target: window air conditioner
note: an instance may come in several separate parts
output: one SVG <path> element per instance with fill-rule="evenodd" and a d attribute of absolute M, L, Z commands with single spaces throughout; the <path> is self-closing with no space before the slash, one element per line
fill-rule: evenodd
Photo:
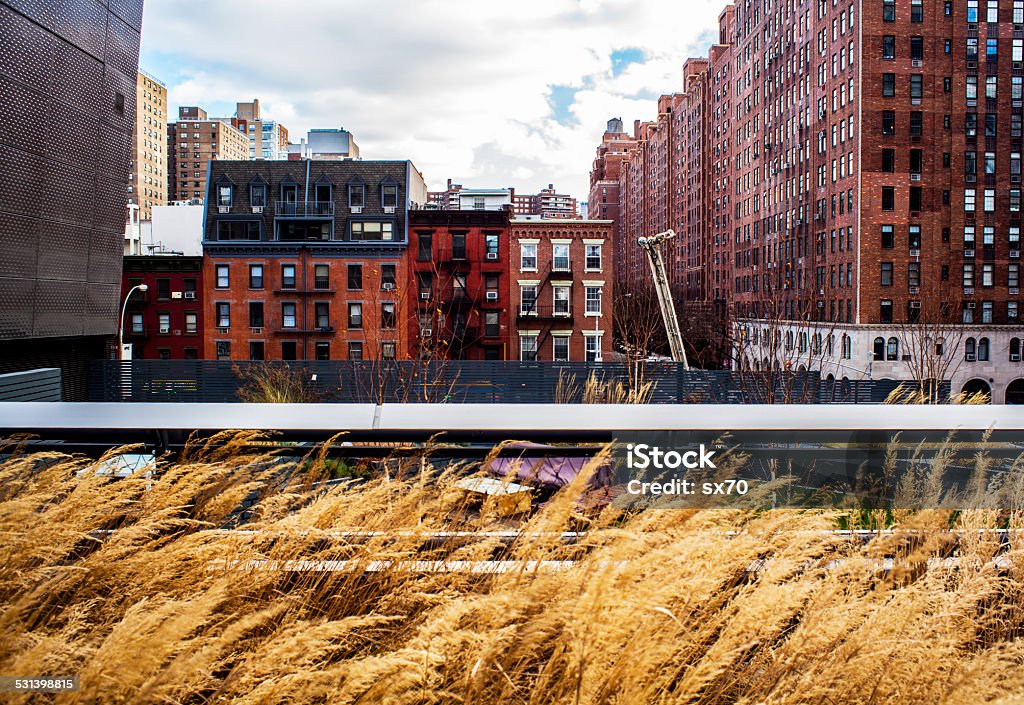
<path fill-rule="evenodd" d="M 498 301 L 498 292 L 494 291 L 486 292 L 486 301 Z"/>
<path fill-rule="evenodd" d="M 187 291 L 183 292 L 183 298 L 185 299 L 194 300 L 196 297 L 196 292 L 194 291 Z"/>
<path fill-rule="evenodd" d="M 220 214 L 226 214 L 230 212 L 230 206 L 219 206 L 218 210 Z"/>
<path fill-rule="evenodd" d="M 486 259 L 489 260 L 497 260 L 498 258 L 498 253 L 494 252 L 490 252 L 486 253 Z"/>

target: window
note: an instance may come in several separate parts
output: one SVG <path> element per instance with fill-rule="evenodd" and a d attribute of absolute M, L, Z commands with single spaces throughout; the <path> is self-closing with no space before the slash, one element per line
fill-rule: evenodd
<path fill-rule="evenodd" d="M 264 325 L 264 307 L 263 302 L 249 302 L 249 324 L 251 328 L 262 328 Z"/>
<path fill-rule="evenodd" d="M 359 361 L 363 360 L 363 342 L 348 342 L 348 359 L 351 361 Z"/>
<path fill-rule="evenodd" d="M 987 5 L 986 22 L 991 23 L 998 23 L 998 0 L 988 0 Z"/>
<path fill-rule="evenodd" d="M 908 287 L 915 288 L 920 288 L 920 262 L 910 262 L 908 265 Z"/>
<path fill-rule="evenodd" d="M 922 195 L 923 191 L 921 186 L 911 186 L 909 189 L 909 198 L 908 200 L 909 210 L 913 212 L 919 212 L 922 208 Z"/>
<path fill-rule="evenodd" d="M 966 78 L 966 98 L 968 106 L 975 106 L 977 103 L 977 76 L 969 75 Z"/>
<path fill-rule="evenodd" d="M 553 313 L 556 315 L 568 315 L 570 312 L 570 287 L 559 285 L 553 287 Z"/>
<path fill-rule="evenodd" d="M 881 247 L 885 249 L 890 249 L 894 248 L 894 226 L 890 224 L 883 224 L 881 227 Z"/>
<path fill-rule="evenodd" d="M 974 263 L 965 263 L 963 266 L 963 273 L 962 277 L 963 287 L 966 289 L 972 289 L 974 285 Z"/>
<path fill-rule="evenodd" d="M 988 38 L 986 41 L 986 61 L 996 61 L 998 57 L 998 39 L 994 38 Z"/>
<path fill-rule="evenodd" d="M 885 357 L 885 340 L 880 337 L 874 338 L 873 344 L 872 355 L 873 361 L 884 361 Z"/>
<path fill-rule="evenodd" d="M 283 341 L 281 344 L 281 359 L 287 361 L 293 361 L 297 359 L 297 345 L 295 341 Z"/>
<path fill-rule="evenodd" d="M 229 265 L 216 265 L 216 288 L 221 289 L 229 288 L 230 283 L 229 276 Z"/>
<path fill-rule="evenodd" d="M 908 228 L 908 245 L 911 250 L 920 249 L 921 245 L 921 229 L 920 225 L 910 225 Z"/>
<path fill-rule="evenodd" d="M 912 60 L 922 60 L 924 57 L 924 42 L 923 37 L 918 36 L 910 37 L 910 52 Z"/>
<path fill-rule="evenodd" d="M 393 222 L 351 222 L 351 241 L 385 241 L 389 242 L 394 240 L 393 226 Z"/>
<path fill-rule="evenodd" d="M 520 359 L 523 361 L 536 361 L 537 357 L 537 335 L 531 334 L 521 334 L 520 337 L 521 351 L 521 355 Z"/>
<path fill-rule="evenodd" d="M 293 264 L 283 264 L 281 268 L 282 274 L 282 279 L 281 286 L 285 289 L 294 289 L 296 286 L 296 266 Z"/>
<path fill-rule="evenodd" d="M 393 302 L 383 302 L 381 305 L 381 329 L 394 329 L 396 325 L 396 304 Z"/>
<path fill-rule="evenodd" d="M 882 300 L 880 303 L 880 321 L 883 323 L 893 323 L 893 305 L 892 300 Z"/>
<path fill-rule="evenodd" d="M 260 222 L 249 220 L 222 220 L 217 222 L 217 240 L 222 241 L 260 241 Z"/>
<path fill-rule="evenodd" d="M 968 337 L 965 342 L 965 361 L 974 361 L 976 358 L 977 345 L 976 340 L 972 337 Z M 965 308 L 965 312 L 969 310 Z"/>
<path fill-rule="evenodd" d="M 895 111 L 887 110 L 882 112 L 882 135 L 895 135 Z"/>
<path fill-rule="evenodd" d="M 398 186 L 391 184 L 384 184 L 381 190 L 382 206 L 385 208 L 397 208 L 398 202 Z"/>
<path fill-rule="evenodd" d="M 911 136 L 919 136 L 922 134 L 923 114 L 921 111 L 913 111 L 910 113 L 909 128 Z"/>
<path fill-rule="evenodd" d="M 296 328 L 296 304 L 293 302 L 284 302 L 282 305 L 282 328 Z"/>
<path fill-rule="evenodd" d="M 249 289 L 263 289 L 263 264 L 251 264 L 249 267 Z"/>
<path fill-rule="evenodd" d="M 968 37 L 966 41 L 966 59 L 969 61 L 976 61 L 978 57 L 978 37 Z"/>
<path fill-rule="evenodd" d="M 485 337 L 498 337 L 500 334 L 500 313 L 496 311 L 487 311 L 484 316 L 484 333 Z"/>
<path fill-rule="evenodd" d="M 564 362 L 569 360 L 569 337 L 564 335 L 552 336 L 553 354 L 553 361 L 560 362 Z"/>
<path fill-rule="evenodd" d="M 898 359 L 899 344 L 897 338 L 893 337 L 890 337 L 887 342 L 886 347 L 886 361 L 897 361 Z"/>
<path fill-rule="evenodd" d="M 523 243 L 520 245 L 521 249 L 521 270 L 526 271 L 537 271 L 537 244 L 531 244 Z"/>
<path fill-rule="evenodd" d="M 1018 323 L 1018 302 L 1012 301 L 1007 303 L 1007 315 L 1008 323 Z"/>
<path fill-rule="evenodd" d="M 536 301 L 537 287 L 534 285 L 521 285 L 521 313 L 524 315 L 536 315 Z"/>
<path fill-rule="evenodd" d="M 918 174 L 922 173 L 923 167 L 923 151 L 919 149 L 911 149 L 909 154 L 910 158 L 910 173 L 914 174 Z"/>
<path fill-rule="evenodd" d="M 880 285 L 883 286 L 888 287 L 893 285 L 893 272 L 894 266 L 892 262 L 882 262 L 880 265 L 881 269 L 880 280 Z"/>
<path fill-rule="evenodd" d="M 585 358 L 587 362 L 600 362 L 602 358 L 600 346 L 601 340 L 601 335 L 584 334 L 585 346 Z"/>
<path fill-rule="evenodd" d="M 185 347 L 183 351 L 185 360 L 198 360 L 198 349 L 193 347 Z"/>
<path fill-rule="evenodd" d="M 982 268 L 981 286 L 987 288 L 994 287 L 994 263 L 983 263 Z"/>
<path fill-rule="evenodd" d="M 396 265 L 393 263 L 386 263 L 381 265 L 381 290 L 394 290 L 396 287 L 397 278 L 396 273 Z"/>
<path fill-rule="evenodd" d="M 895 170 L 895 150 L 887 148 L 882 150 L 882 172 L 893 173 Z"/>
<path fill-rule="evenodd" d="M 973 181 L 977 173 L 977 154 L 973 151 L 966 151 L 964 157 L 964 165 L 965 175 L 968 181 Z"/>
<path fill-rule="evenodd" d="M 216 359 L 220 361 L 227 361 L 231 360 L 231 345 L 230 341 L 216 341 Z"/>
<path fill-rule="evenodd" d="M 230 328 L 230 304 L 226 302 L 219 302 L 216 304 L 217 322 L 217 328 Z"/>
<path fill-rule="evenodd" d="M 1009 360 L 1017 362 L 1021 361 L 1021 340 L 1018 338 L 1011 338 L 1009 348 Z"/>
<path fill-rule="evenodd" d="M 1007 287 L 1015 289 L 1019 289 L 1020 281 L 1020 265 L 1017 263 L 1012 263 L 1008 265 L 1007 282 Z"/>
<path fill-rule="evenodd" d="M 484 280 L 485 292 L 489 295 L 493 293 L 493 296 L 488 296 L 487 300 L 493 302 L 498 301 L 500 297 L 499 284 L 500 279 L 498 274 L 484 274 Z"/>
<path fill-rule="evenodd" d="M 885 211 L 891 211 L 895 210 L 895 194 L 894 187 L 888 186 L 883 186 L 881 190 L 882 210 Z"/>
<path fill-rule="evenodd" d="M 976 193 L 975 189 L 964 189 L 964 208 L 965 212 L 975 212 L 975 207 Z"/>
<path fill-rule="evenodd" d="M 585 300 L 586 304 L 585 311 L 586 315 L 601 315 L 602 311 L 602 297 L 603 291 L 601 287 L 595 286 L 585 286 Z"/>
<path fill-rule="evenodd" d="M 166 278 L 159 278 L 156 280 L 157 288 L 157 300 L 169 300 L 171 297 L 170 284 L 170 280 Z"/>
<path fill-rule="evenodd" d="M 1013 9 L 1012 22 L 1015 24 L 1024 24 L 1024 0 L 1014 0 L 1013 5 Z"/>
<path fill-rule="evenodd" d="M 989 361 L 990 357 L 990 343 L 988 338 L 984 337 L 979 339 L 977 349 L 977 361 Z"/>
<path fill-rule="evenodd" d="M 891 60 L 895 59 L 895 50 L 896 38 L 892 35 L 887 35 L 882 37 L 882 58 L 885 59 Z"/>
<path fill-rule="evenodd" d="M 882 97 L 895 97 L 895 73 L 884 73 L 882 76 Z"/>
<path fill-rule="evenodd" d="M 986 86 L 985 91 L 987 99 L 993 100 L 997 98 L 997 76 L 988 76 L 986 79 Z"/>
<path fill-rule="evenodd" d="M 918 23 L 923 22 L 923 0 L 911 0 L 911 22 Z"/>
<path fill-rule="evenodd" d="M 432 233 L 419 233 L 417 240 L 418 245 L 417 252 L 417 258 L 419 261 L 428 262 L 432 260 Z"/>
<path fill-rule="evenodd" d="M 912 104 L 920 104 L 923 94 L 923 74 L 914 74 L 910 76 L 910 96 Z"/>
<path fill-rule="evenodd" d="M 569 252 L 569 244 L 564 244 L 560 243 L 552 245 L 553 258 L 552 269 L 556 271 L 568 271 L 570 267 Z"/>
<path fill-rule="evenodd" d="M 496 260 L 499 252 L 499 236 L 495 234 L 485 234 L 485 256 L 491 260 Z"/>
<path fill-rule="evenodd" d="M 585 246 L 586 258 L 585 267 L 587 271 L 600 271 L 602 268 L 602 264 L 601 245 L 597 244 L 589 244 Z"/>
<path fill-rule="evenodd" d="M 326 290 L 330 288 L 329 265 L 325 264 L 314 264 L 314 288 L 318 290 Z"/>
<path fill-rule="evenodd" d="M 131 333 L 140 334 L 144 332 L 143 318 L 143 314 L 139 313 L 133 313 L 131 316 Z"/>
<path fill-rule="evenodd" d="M 265 185 L 250 185 L 250 202 L 252 207 L 257 208 L 261 208 L 266 206 L 266 202 L 267 190 Z"/>
<path fill-rule="evenodd" d="M 967 22 L 972 23 L 978 23 L 978 0 L 967 0 Z"/>
<path fill-rule="evenodd" d="M 995 189 L 984 189 L 984 210 L 988 213 L 995 211 Z"/>
<path fill-rule="evenodd" d="M 968 112 L 965 117 L 965 136 L 969 138 L 975 138 L 977 135 L 977 114 Z"/>
<path fill-rule="evenodd" d="M 169 335 L 171 331 L 170 313 L 158 313 L 158 333 L 162 335 Z"/>
<path fill-rule="evenodd" d="M 317 341 L 315 344 L 315 359 L 318 361 L 326 361 L 330 360 L 330 343 L 327 341 Z"/>
<path fill-rule="evenodd" d="M 233 189 L 231 185 L 219 185 L 218 190 L 217 201 L 219 207 L 231 207 L 232 203 Z"/>
<path fill-rule="evenodd" d="M 365 196 L 366 188 L 364 184 L 358 183 L 353 183 L 348 186 L 349 196 L 349 208 L 361 208 L 365 206 Z"/>
<path fill-rule="evenodd" d="M 351 291 L 362 290 L 362 264 L 347 264 L 347 289 Z"/>
<path fill-rule="evenodd" d="M 883 7 L 882 18 L 884 22 L 895 22 L 896 17 L 895 0 L 883 0 Z"/>
<path fill-rule="evenodd" d="M 331 323 L 330 319 L 329 306 L 329 302 L 314 302 L 315 327 L 322 330 L 331 328 Z"/>
<path fill-rule="evenodd" d="M 452 234 L 452 258 L 456 260 L 466 260 L 466 234 Z"/>
<path fill-rule="evenodd" d="M 357 302 L 350 302 L 348 305 L 348 329 L 362 329 L 362 304 Z"/>
<path fill-rule="evenodd" d="M 997 137 L 997 115 L 994 113 L 986 113 L 985 118 L 985 137 Z"/>

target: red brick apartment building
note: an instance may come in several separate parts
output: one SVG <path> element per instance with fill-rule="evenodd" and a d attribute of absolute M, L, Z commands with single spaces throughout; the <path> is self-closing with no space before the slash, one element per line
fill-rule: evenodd
<path fill-rule="evenodd" d="M 628 159 L 636 141 L 632 135 L 625 133 L 621 118 L 609 119 L 590 172 L 590 187 L 587 218 L 608 219 L 614 222 L 613 239 L 615 250 L 615 267 L 619 270 L 625 260 L 623 246 L 625 241 L 621 233 L 622 221 L 620 214 L 620 173 L 623 162 Z M 622 272 L 616 271 L 615 275 L 620 281 L 623 277 Z"/>
<path fill-rule="evenodd" d="M 123 340 L 133 346 L 132 359 L 165 360 L 204 359 L 203 332 L 204 315 L 203 303 L 202 257 L 153 255 L 154 256 L 124 256 L 121 301 L 138 285 L 146 285 L 147 291 L 134 291 L 128 299 L 124 317 Z"/>
<path fill-rule="evenodd" d="M 426 203 L 426 187 L 416 167 L 405 161 L 305 161 L 211 161 L 204 244 L 205 342 L 207 357 L 223 360 L 264 360 L 406 359 L 413 345 L 407 322 L 414 311 L 406 253 L 409 209 Z"/>
<path fill-rule="evenodd" d="M 514 352 L 513 359 L 552 361 L 599 361 L 606 358 L 612 347 L 612 318 L 614 259 L 612 246 L 613 224 L 610 220 L 582 220 L 515 218 L 511 222 L 511 257 L 508 295 L 515 321 L 512 337 Z"/>
<path fill-rule="evenodd" d="M 878 376 L 878 363 L 904 359 L 882 329 L 920 320 L 926 313 L 960 322 L 994 346 L 995 338 L 976 327 L 1020 325 L 1021 156 L 1024 146 L 1024 4 L 1021 0 L 876 0 L 792 0 L 788 2 L 737 2 L 720 14 L 718 42 L 704 59 L 692 59 L 684 66 L 682 92 L 659 99 L 657 119 L 634 128 L 636 142 L 620 169 L 616 247 L 622 254 L 620 285 L 649 275 L 647 264 L 633 243 L 667 224 L 681 234 L 683 268 L 674 249 L 666 253 L 672 279 L 690 300 L 718 301 L 737 318 L 774 318 L 878 329 L 878 336 L 858 329 L 851 339 L 875 341 L 845 357 L 858 374 Z M 1015 369 L 1021 358 L 1019 337 L 997 353 Z M 979 353 L 964 349 L 963 363 L 977 362 Z M 884 341 L 882 360 L 873 349 L 876 340 Z M 594 169 L 591 188 L 600 188 L 600 172 Z"/>
<path fill-rule="evenodd" d="M 427 359 L 510 360 L 510 343 L 514 322 L 509 296 L 509 209 L 499 211 L 475 210 L 410 210 L 409 277 L 407 288 L 412 294 L 414 315 L 409 318 L 409 339 L 414 340 L 412 354 Z"/>

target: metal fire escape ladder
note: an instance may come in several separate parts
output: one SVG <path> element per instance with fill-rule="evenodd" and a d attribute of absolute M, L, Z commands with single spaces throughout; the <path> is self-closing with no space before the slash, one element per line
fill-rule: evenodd
<path fill-rule="evenodd" d="M 661 244 L 675 236 L 675 232 L 671 229 L 650 237 L 640 237 L 638 243 L 645 251 L 648 257 L 661 312 L 666 331 L 673 360 L 677 362 L 681 362 L 686 370 L 690 369 L 688 363 L 665 267 L 664 261 L 661 253 Z"/>

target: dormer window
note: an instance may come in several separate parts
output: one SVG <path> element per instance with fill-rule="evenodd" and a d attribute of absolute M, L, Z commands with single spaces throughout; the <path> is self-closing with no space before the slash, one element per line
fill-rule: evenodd
<path fill-rule="evenodd" d="M 298 186 L 295 184 L 282 184 L 281 191 L 282 201 L 289 203 L 297 203 Z"/>
<path fill-rule="evenodd" d="M 399 187 L 397 183 L 389 177 L 384 180 L 381 184 L 381 203 L 382 207 L 391 211 L 397 208 L 398 204 L 398 199 Z"/>
<path fill-rule="evenodd" d="M 366 189 L 365 184 L 359 183 L 354 183 L 349 185 L 349 208 L 361 208 L 365 206 Z"/>
<path fill-rule="evenodd" d="M 254 184 L 250 186 L 250 199 L 252 207 L 259 207 L 261 208 L 266 206 L 266 199 L 267 197 L 266 186 L 262 184 Z"/>
<path fill-rule="evenodd" d="M 233 189 L 230 184 L 221 184 L 218 186 L 217 199 L 218 206 L 223 207 L 232 207 Z"/>

